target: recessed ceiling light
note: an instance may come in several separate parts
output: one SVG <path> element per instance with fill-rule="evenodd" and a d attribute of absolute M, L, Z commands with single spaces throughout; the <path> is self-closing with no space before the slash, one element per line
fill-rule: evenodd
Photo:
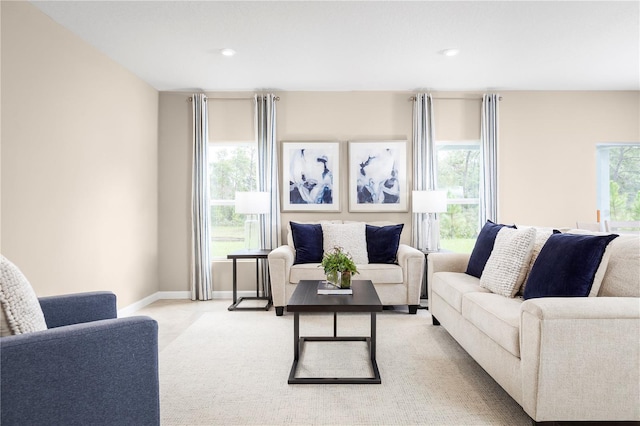
<path fill-rule="evenodd" d="M 223 56 L 230 57 L 234 56 L 236 53 L 236 51 L 230 48 L 224 48 L 220 50 L 220 52 Z"/>
<path fill-rule="evenodd" d="M 448 48 L 450 49 L 445 49 L 439 52 L 440 53 L 445 56 L 449 56 L 449 57 L 458 55 L 460 52 L 460 50 L 456 48 Z"/>

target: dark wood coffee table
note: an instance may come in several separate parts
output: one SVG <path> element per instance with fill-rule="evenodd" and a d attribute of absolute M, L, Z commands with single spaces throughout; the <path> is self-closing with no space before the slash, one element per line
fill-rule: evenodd
<path fill-rule="evenodd" d="M 294 312 L 294 358 L 288 381 L 289 384 L 381 384 L 381 379 L 376 360 L 376 313 L 383 310 L 382 304 L 373 285 L 370 280 L 352 280 L 353 295 L 317 295 L 318 280 L 302 280 L 298 284 L 287 306 L 287 312 Z M 314 377 L 297 378 L 295 376 L 300 356 L 306 341 L 332 342 L 337 341 L 363 341 L 368 344 L 371 366 L 374 373 L 373 377 L 348 377 L 344 378 Z M 333 337 L 328 336 L 314 337 L 299 337 L 299 313 L 334 313 Z M 369 312 L 371 317 L 371 336 L 349 336 L 341 337 L 337 336 L 337 312 Z"/>

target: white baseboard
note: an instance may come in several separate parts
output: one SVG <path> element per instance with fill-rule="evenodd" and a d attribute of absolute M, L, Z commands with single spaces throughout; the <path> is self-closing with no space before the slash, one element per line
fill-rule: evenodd
<path fill-rule="evenodd" d="M 118 317 L 124 317 L 132 315 L 137 311 L 159 300 L 165 300 L 169 299 L 178 300 L 187 300 L 191 299 L 191 291 L 161 291 L 153 294 L 142 299 L 119 310 L 118 311 Z M 232 291 L 212 291 L 212 299 L 225 299 L 232 300 L 233 296 Z M 256 295 L 255 291 L 237 291 L 237 297 L 251 297 Z"/>

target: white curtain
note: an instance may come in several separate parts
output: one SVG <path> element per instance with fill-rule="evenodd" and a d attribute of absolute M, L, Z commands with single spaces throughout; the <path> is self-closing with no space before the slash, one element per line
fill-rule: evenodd
<path fill-rule="evenodd" d="M 480 193 L 480 226 L 483 226 L 487 219 L 498 223 L 498 203 L 497 158 L 498 136 L 499 98 L 499 94 L 485 94 L 482 101 L 481 134 L 482 156 L 482 175 Z"/>
<path fill-rule="evenodd" d="M 433 108 L 432 95 L 424 93 L 419 93 L 414 96 L 413 111 L 413 190 L 433 190 L 437 188 L 435 164 L 436 164 L 435 153 L 435 148 Z M 426 243 L 425 239 L 427 234 L 424 229 L 426 213 L 412 214 L 412 247 L 425 247 Z"/>
<path fill-rule="evenodd" d="M 270 213 L 261 215 L 260 223 L 261 249 L 274 249 L 281 245 L 281 230 L 280 201 L 278 187 L 278 159 L 276 123 L 276 103 L 278 98 L 272 94 L 255 95 L 254 99 L 255 109 L 255 126 L 258 145 L 258 191 L 270 193 Z M 268 273 L 265 262 L 260 262 L 263 283 L 267 283 Z"/>
<path fill-rule="evenodd" d="M 193 124 L 193 148 L 192 171 L 192 194 L 191 225 L 192 229 L 191 240 L 191 276 L 190 283 L 192 300 L 210 300 L 212 296 L 212 287 L 210 253 L 209 206 L 209 188 L 207 151 L 208 139 L 207 97 L 203 94 L 194 94 L 192 98 Z"/>

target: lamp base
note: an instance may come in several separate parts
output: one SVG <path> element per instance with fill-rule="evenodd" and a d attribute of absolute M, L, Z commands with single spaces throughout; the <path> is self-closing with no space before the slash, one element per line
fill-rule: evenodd
<path fill-rule="evenodd" d="M 258 222 L 257 218 L 248 215 L 244 225 L 244 241 L 245 249 L 250 250 L 258 250 L 260 247 L 260 243 Z"/>
<path fill-rule="evenodd" d="M 435 214 L 429 213 L 427 220 L 427 227 L 426 250 L 429 251 L 438 251 L 440 248 L 440 242 L 439 221 Z"/>

